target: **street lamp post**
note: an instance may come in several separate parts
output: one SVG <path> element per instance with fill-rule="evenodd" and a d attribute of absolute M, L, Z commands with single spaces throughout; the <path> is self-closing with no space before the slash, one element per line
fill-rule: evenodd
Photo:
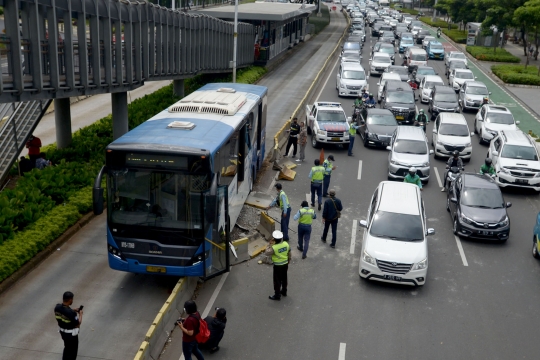
<path fill-rule="evenodd" d="M 236 84 L 236 79 L 237 57 L 237 42 L 238 20 L 238 0 L 235 0 L 235 4 L 234 25 L 234 29 L 233 50 L 233 69 L 232 82 Z"/>

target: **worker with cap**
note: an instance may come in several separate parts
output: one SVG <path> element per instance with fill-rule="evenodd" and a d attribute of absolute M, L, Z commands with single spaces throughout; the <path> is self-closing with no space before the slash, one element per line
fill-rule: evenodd
<path fill-rule="evenodd" d="M 321 210 L 322 202 L 322 189 L 324 177 L 325 168 L 320 165 L 320 159 L 314 159 L 314 165 L 311 170 L 308 176 L 311 180 L 311 206 L 314 207 L 315 205 L 315 193 L 317 193 L 318 203 L 318 210 Z"/>
<path fill-rule="evenodd" d="M 276 183 L 274 187 L 276 188 L 277 192 L 277 197 L 275 198 L 267 209 L 271 207 L 276 206 L 280 207 L 282 216 L 281 217 L 280 226 L 281 224 L 281 231 L 285 240 L 288 241 L 289 239 L 288 232 L 291 210 L 290 204 L 286 193 L 282 189 L 282 183 Z"/>
<path fill-rule="evenodd" d="M 316 219 L 316 214 L 314 210 L 309 208 L 309 203 L 305 199 L 301 204 L 302 208 L 298 210 L 294 217 L 294 220 L 299 222 L 298 227 L 298 244 L 297 249 L 302 252 L 302 259 L 305 259 L 307 257 L 307 253 L 309 246 L 310 236 L 312 228 L 312 223 L 313 219 Z"/>
<path fill-rule="evenodd" d="M 336 161 L 335 160 L 333 155 L 329 155 L 325 161 L 323 162 L 323 166 L 325 170 L 324 174 L 323 183 L 323 197 L 327 197 L 328 196 L 328 192 L 330 181 L 332 170 L 336 170 L 336 166 L 333 165 L 332 161 Z"/>
<path fill-rule="evenodd" d="M 288 264 L 291 259 L 290 247 L 287 241 L 283 240 L 283 233 L 277 230 L 272 233 L 273 240 L 271 240 L 265 251 L 265 256 L 271 256 L 273 264 L 273 273 L 274 295 L 269 296 L 269 299 L 279 301 L 282 296 L 287 296 L 287 278 Z"/>

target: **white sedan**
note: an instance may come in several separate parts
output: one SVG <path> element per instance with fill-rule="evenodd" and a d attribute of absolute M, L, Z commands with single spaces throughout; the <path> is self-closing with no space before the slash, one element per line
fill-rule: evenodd
<path fill-rule="evenodd" d="M 454 69 L 450 72 L 449 79 L 449 85 L 457 92 L 460 90 L 464 82 L 467 81 L 475 80 L 476 78 L 472 72 L 471 70 L 465 69 Z"/>
<path fill-rule="evenodd" d="M 422 103 L 428 103 L 431 98 L 432 91 L 435 85 L 444 85 L 444 82 L 440 76 L 436 75 L 426 75 L 422 80 L 419 85 L 420 95 L 420 99 Z"/>
<path fill-rule="evenodd" d="M 422 46 L 425 50 L 427 46 L 430 41 L 436 41 L 436 38 L 432 36 L 426 36 L 422 42 Z"/>

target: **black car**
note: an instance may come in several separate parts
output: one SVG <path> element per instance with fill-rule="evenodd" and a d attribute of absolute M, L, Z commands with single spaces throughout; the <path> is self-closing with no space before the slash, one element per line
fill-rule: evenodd
<path fill-rule="evenodd" d="M 386 109 L 392 112 L 399 124 L 410 124 L 414 123 L 416 111 L 415 101 L 417 100 L 414 95 L 414 92 L 410 86 L 405 82 L 394 80 L 387 80 L 382 91 L 381 108 Z"/>
<path fill-rule="evenodd" d="M 408 67 L 404 66 L 394 65 L 390 66 L 384 71 L 387 72 L 392 73 L 396 73 L 400 75 L 401 79 L 401 81 L 405 81 L 405 82 L 409 80 L 409 74 Z"/>
<path fill-rule="evenodd" d="M 396 39 L 400 39 L 399 38 L 400 33 L 404 32 L 408 32 L 407 26 L 405 25 L 398 24 L 396 27 L 395 31 L 394 29 L 394 34 Z"/>
<path fill-rule="evenodd" d="M 430 32 L 427 30 L 422 29 L 422 30 L 419 31 L 416 36 L 416 43 L 418 44 L 422 44 L 423 41 L 426 36 L 430 36 Z"/>
<path fill-rule="evenodd" d="M 385 23 L 381 22 L 375 22 L 371 27 L 372 36 L 377 37 L 379 36 L 379 30 L 382 26 Z"/>
<path fill-rule="evenodd" d="M 498 240 L 503 242 L 508 239 L 510 231 L 510 223 L 507 211 L 511 204 L 505 202 L 500 189 L 497 185 L 494 180 L 484 175 L 464 173 L 459 175 L 449 188 L 447 195 L 447 209 L 450 213 L 453 224 L 453 231 L 455 235 L 463 237 Z"/>
<path fill-rule="evenodd" d="M 386 109 L 364 108 L 360 114 L 361 118 L 358 132 L 362 139 L 365 147 L 374 146 L 386 147 L 390 144 L 390 140 L 398 125 L 393 113 Z"/>
<path fill-rule="evenodd" d="M 431 120 L 435 119 L 438 114 L 442 112 L 459 112 L 459 106 L 458 99 L 457 95 L 452 87 L 443 85 L 435 85 L 432 94 L 429 104 L 428 110 L 431 114 Z"/>
<path fill-rule="evenodd" d="M 436 71 L 435 71 L 433 67 L 425 66 L 418 66 L 414 68 L 413 73 L 413 78 L 415 82 L 419 85 L 425 75 L 438 75 Z"/>

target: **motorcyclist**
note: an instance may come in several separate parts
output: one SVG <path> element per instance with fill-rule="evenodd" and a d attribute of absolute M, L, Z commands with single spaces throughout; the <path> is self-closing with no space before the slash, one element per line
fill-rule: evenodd
<path fill-rule="evenodd" d="M 358 108 L 362 107 L 363 103 L 363 101 L 362 94 L 358 94 L 357 98 L 354 100 L 354 104 L 353 107 L 357 108 L 358 106 Z"/>
<path fill-rule="evenodd" d="M 491 175 L 495 175 L 495 170 L 492 164 L 492 160 L 490 158 L 486 158 L 485 161 L 485 163 L 481 166 L 480 170 L 480 174 L 485 175 L 483 174 Z"/>
<path fill-rule="evenodd" d="M 422 189 L 422 183 L 420 178 L 417 173 L 417 169 L 414 167 L 410 167 L 409 170 L 408 174 L 405 177 L 403 182 L 405 183 L 409 183 L 417 185 L 420 189 L 421 191 Z"/>
<path fill-rule="evenodd" d="M 365 88 L 363 89 L 362 90 L 362 98 L 365 102 L 367 100 L 369 96 Z"/>
<path fill-rule="evenodd" d="M 447 162 L 446 169 L 444 177 L 444 186 L 441 190 L 442 192 L 446 191 L 448 173 L 452 167 L 456 167 L 461 170 L 463 169 L 463 162 L 461 158 L 459 158 L 459 153 L 456 149 L 455 151 L 454 149 L 453 156 L 449 158 Z"/>
<path fill-rule="evenodd" d="M 441 33 L 441 29 L 439 26 L 437 29 L 437 37 L 440 37 Z"/>
<path fill-rule="evenodd" d="M 368 99 L 365 101 L 367 105 L 375 105 L 376 103 L 375 99 L 374 98 L 372 93 L 369 93 Z"/>
<path fill-rule="evenodd" d="M 415 119 L 414 126 L 420 126 L 420 123 L 424 122 L 423 129 L 425 132 L 426 130 L 426 126 L 429 121 L 428 117 L 425 114 L 423 109 L 420 109 L 418 114 L 417 114 Z"/>

